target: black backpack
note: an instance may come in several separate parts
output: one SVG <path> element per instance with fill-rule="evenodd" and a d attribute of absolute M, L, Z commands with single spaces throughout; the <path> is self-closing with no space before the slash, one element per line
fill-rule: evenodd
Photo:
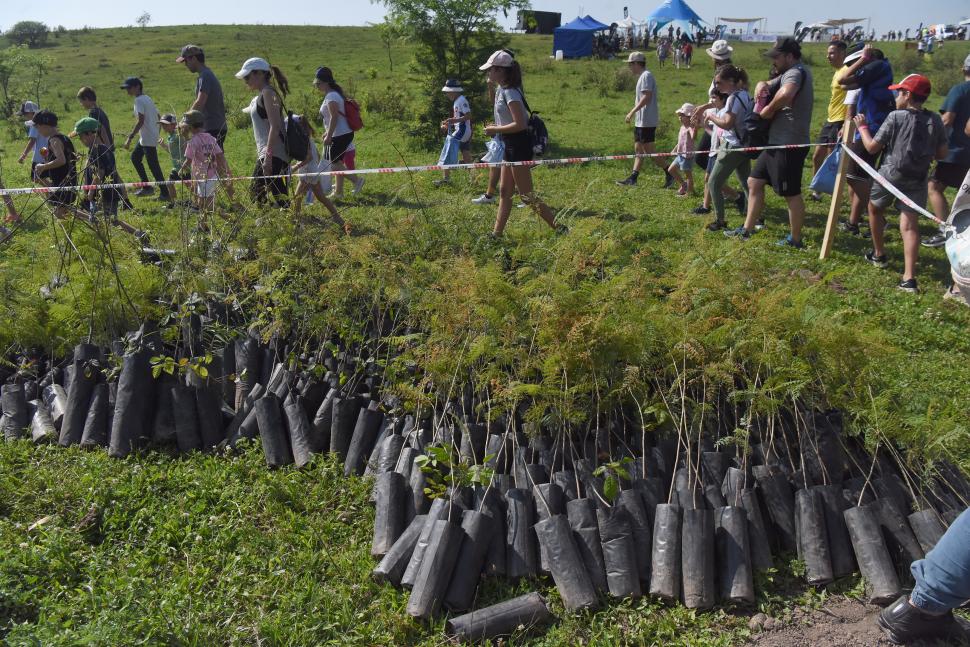
<path fill-rule="evenodd" d="M 525 97 L 524 91 L 520 88 L 524 106 L 529 116 L 526 130 L 529 134 L 532 142 L 533 153 L 540 156 L 545 153 L 548 147 L 549 139 L 548 129 L 538 113 L 532 111 Z"/>
<path fill-rule="evenodd" d="M 310 156 L 310 138 L 293 113 L 287 110 L 281 98 L 280 102 L 282 107 L 283 127 L 281 134 L 286 154 L 291 160 L 306 161 Z M 267 112 L 261 95 L 257 100 L 257 112 L 262 119 L 267 119 Z"/>

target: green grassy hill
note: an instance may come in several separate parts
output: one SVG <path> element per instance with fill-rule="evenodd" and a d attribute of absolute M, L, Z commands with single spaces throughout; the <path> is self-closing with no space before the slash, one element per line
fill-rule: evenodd
<path fill-rule="evenodd" d="M 371 297 L 404 304 L 427 338 L 411 355 L 444 375 L 462 340 L 521 364 L 530 376 L 567 368 L 585 378 L 589 367 L 654 362 L 650 349 L 674 347 L 681 337 L 698 342 L 720 370 L 730 370 L 749 338 L 773 342 L 771 362 L 825 391 L 827 403 L 849 408 L 853 433 L 885 432 L 903 446 L 949 456 L 969 468 L 970 311 L 940 298 L 949 273 L 943 250 L 922 250 L 919 297 L 894 290 L 903 261 L 898 232 L 889 241 L 890 271 L 880 271 L 862 262 L 867 241 L 839 237 L 831 260 L 817 261 L 827 204 L 809 202 L 803 253 L 774 246 L 788 230 L 782 201 L 769 193 L 766 230 L 744 245 L 702 231 L 707 219 L 689 214 L 701 198 L 683 199 L 659 188 L 659 171 L 646 170 L 637 189 L 614 186 L 629 164 L 615 163 L 535 170 L 536 187 L 571 230 L 555 237 L 527 210 L 514 210 L 504 244 L 485 242 L 496 209 L 469 204 L 484 187 L 484 173 L 462 174 L 447 188 L 434 188 L 435 174 L 369 176 L 363 195 L 340 206 L 360 235 L 346 239 L 330 229 L 297 226 L 279 210 L 247 208 L 233 223 L 217 222 L 213 236 L 254 251 L 239 261 L 192 243 L 195 216 L 140 198 L 128 220 L 149 231 L 155 244 L 180 250 L 179 260 L 164 269 L 141 265 L 131 239 L 115 232 L 109 248 L 83 228 L 53 222 L 36 196 L 17 200 L 30 222 L 0 253 L 0 344 L 8 349 L 34 345 L 58 354 L 87 335 L 104 344 L 145 317 L 157 317 L 193 292 L 222 291 L 261 331 L 292 331 L 303 340 L 335 330 L 357 330 L 340 318 Z M 335 464 L 322 460 L 309 470 L 267 472 L 257 448 L 238 458 L 141 456 L 122 461 L 74 449 L 36 448 L 21 442 L 0 445 L 0 635 L 10 645 L 173 645 L 440 644 L 442 623 L 423 628 L 406 618 L 406 594 L 370 583 L 372 517 L 365 480 L 343 478 Z M 195 26 L 100 30 L 64 35 L 45 50 L 55 61 L 41 100 L 68 124 L 83 114 L 73 97 L 82 84 L 96 88 L 118 134 L 131 126 L 131 101 L 117 86 L 124 77 L 138 74 L 162 111 L 182 112 L 192 102 L 194 77 L 173 61 L 183 43 L 200 43 L 224 86 L 232 124 L 226 152 L 235 172 L 248 173 L 255 158 L 252 135 L 237 111 L 251 99 L 233 73 L 250 56 L 264 56 L 287 72 L 293 91 L 290 108 L 315 114 L 319 100 L 310 84 L 315 67 L 326 64 L 364 104 L 366 126 L 357 139 L 360 167 L 430 163 L 438 157 L 405 135 L 420 96 L 408 74 L 409 48 L 393 46 L 394 71 L 375 32 L 366 28 Z M 618 61 L 550 61 L 551 38 L 514 36 L 511 45 L 524 65 L 529 102 L 548 122 L 555 156 L 631 152 L 631 132 L 623 122 L 634 92 Z M 727 612 L 696 613 L 647 599 L 619 602 L 599 612 L 573 616 L 563 613 L 550 582 L 486 583 L 480 604 L 537 588 L 550 595 L 562 621 L 530 644 L 595 644 L 730 645 L 746 638 L 746 619 Z M 657 69 L 661 114 L 660 149 L 674 144 L 677 106 L 704 100 L 713 69 L 700 50 L 692 70 Z M 825 596 L 797 584 L 788 563 L 759 592 L 759 606 L 777 614 L 790 600 L 817 601 Z M 14 162 L 25 141 L 13 119 L 0 133 L 2 179 L 9 187 L 27 182 L 27 170 Z M 829 75 L 822 45 L 808 45 L 806 55 L 815 73 L 816 125 L 823 121 Z M 953 44 L 925 68 L 941 85 L 954 77 L 944 62 L 963 60 L 965 44 Z M 768 73 L 759 46 L 741 44 L 736 59 L 756 79 Z M 906 73 L 918 62 L 892 45 L 888 54 Z M 98 533 L 78 524 L 93 507 L 103 512 Z M 57 273 L 68 280 L 45 296 L 39 291 Z M 582 403 L 592 388 L 590 380 L 572 386 Z M 122 176 L 136 179 L 130 164 L 119 155 Z M 537 356 L 525 356 L 532 338 Z"/>

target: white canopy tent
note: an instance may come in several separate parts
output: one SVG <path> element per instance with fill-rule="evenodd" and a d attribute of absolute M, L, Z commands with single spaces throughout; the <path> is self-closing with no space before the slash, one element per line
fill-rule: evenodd
<path fill-rule="evenodd" d="M 725 17 L 717 17 L 715 20 L 715 26 L 723 23 L 730 24 L 739 24 L 744 25 L 741 34 L 752 34 L 756 32 L 764 33 L 766 25 L 766 17 L 741 18 Z"/>

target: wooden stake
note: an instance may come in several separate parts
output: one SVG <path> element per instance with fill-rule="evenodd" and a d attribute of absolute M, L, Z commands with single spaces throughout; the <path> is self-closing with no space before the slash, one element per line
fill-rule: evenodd
<path fill-rule="evenodd" d="M 843 188 L 846 183 L 846 172 L 849 156 L 842 153 L 840 160 L 831 200 L 828 218 L 819 257 L 822 261 L 829 256 L 837 228 L 842 201 Z M 847 116 L 843 123 L 842 134 L 842 145 L 848 147 L 852 141 L 855 131 L 855 125 L 851 117 Z"/>

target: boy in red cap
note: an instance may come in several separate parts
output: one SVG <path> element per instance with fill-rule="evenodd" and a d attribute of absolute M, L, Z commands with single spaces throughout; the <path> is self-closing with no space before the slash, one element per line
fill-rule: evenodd
<path fill-rule="evenodd" d="M 875 135 L 871 134 L 864 114 L 858 114 L 854 119 L 866 150 L 874 155 L 884 152 L 878 173 L 920 207 L 925 207 L 928 195 L 927 184 L 928 171 L 933 160 L 946 158 L 947 146 L 945 129 L 940 114 L 926 110 L 923 106 L 931 91 L 930 81 L 922 75 L 912 74 L 888 88 L 896 91 L 896 109 L 889 114 Z M 887 266 L 884 244 L 885 211 L 894 204 L 900 209 L 900 230 L 904 247 L 904 272 L 898 288 L 908 292 L 918 292 L 915 272 L 919 249 L 918 214 L 903 203 L 878 182 L 872 188 L 869 204 L 869 216 L 873 248 L 865 254 L 866 259 L 878 268 Z"/>

